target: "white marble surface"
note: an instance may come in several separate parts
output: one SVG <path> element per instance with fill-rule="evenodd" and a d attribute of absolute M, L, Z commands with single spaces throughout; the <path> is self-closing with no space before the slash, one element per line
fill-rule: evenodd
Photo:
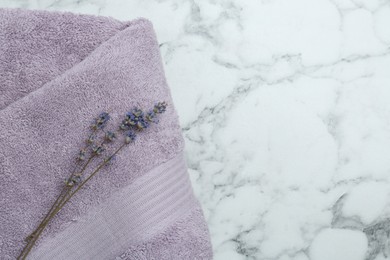
<path fill-rule="evenodd" d="M 111 16 L 124 21 L 143 16 L 153 21 L 160 43 L 168 80 L 181 120 L 192 181 L 209 223 L 216 260 L 262 259 L 267 260 L 377 260 L 390 259 L 390 0 L 384 0 L 181 0 L 158 0 L 154 1 L 132 0 L 32 0 L 28 1 L 0 0 L 0 6 L 66 11 Z"/>

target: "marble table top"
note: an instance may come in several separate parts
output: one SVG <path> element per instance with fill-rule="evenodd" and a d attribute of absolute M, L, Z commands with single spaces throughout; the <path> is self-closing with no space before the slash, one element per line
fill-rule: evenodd
<path fill-rule="evenodd" d="M 159 41 L 167 77 L 179 115 L 186 144 L 186 157 L 195 192 L 201 203 L 209 225 L 216 260 L 262 259 L 267 260 L 382 260 L 390 258 L 390 0 L 158 0 L 152 1 L 128 0 L 0 0 L 0 7 L 15 7 L 63 11 L 109 16 L 122 20 L 146 17 L 153 22 Z"/>

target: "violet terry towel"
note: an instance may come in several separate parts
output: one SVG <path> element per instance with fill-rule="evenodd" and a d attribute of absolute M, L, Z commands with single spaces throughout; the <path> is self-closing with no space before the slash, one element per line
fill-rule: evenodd
<path fill-rule="evenodd" d="M 53 220 L 43 233 L 27 259 L 212 259 L 212 253 L 208 230 L 201 208 L 193 193 L 183 155 L 184 144 L 177 116 L 165 77 L 158 45 L 152 25 L 148 20 L 141 18 L 128 22 L 118 21 L 112 18 L 61 12 L 33 11 L 18 9 L 0 9 L 0 247 L 0 259 L 15 259 L 24 247 L 23 239 L 36 228 L 60 192 L 64 178 L 68 177 L 74 162 L 75 155 L 86 137 L 91 120 L 102 111 L 109 110 L 114 121 L 120 122 L 122 115 L 135 106 L 148 108 L 158 101 L 167 101 L 168 106 L 160 121 L 119 154 L 115 162 L 84 186 Z"/>

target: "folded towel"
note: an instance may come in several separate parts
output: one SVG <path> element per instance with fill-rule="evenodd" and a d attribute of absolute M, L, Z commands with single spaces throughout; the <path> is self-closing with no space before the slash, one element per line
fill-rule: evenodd
<path fill-rule="evenodd" d="M 105 168 L 85 185 L 52 220 L 43 233 L 26 259 L 212 259 L 212 254 L 208 231 L 200 205 L 194 196 L 183 155 L 184 142 L 181 133 L 177 115 L 165 77 L 157 40 L 151 22 L 142 18 L 127 22 L 118 21 L 112 18 L 59 12 L 33 11 L 18 9 L 0 9 L 0 248 L 0 259 L 15 259 L 26 244 L 24 240 L 39 224 L 59 194 L 66 178 L 70 175 L 78 150 L 85 141 L 92 119 L 102 111 L 110 111 L 111 117 L 109 128 L 118 125 L 127 111 L 135 106 L 148 109 L 158 101 L 166 101 L 168 106 L 159 123 L 154 125 L 138 136 L 136 141 L 117 154 L 115 162 Z"/>

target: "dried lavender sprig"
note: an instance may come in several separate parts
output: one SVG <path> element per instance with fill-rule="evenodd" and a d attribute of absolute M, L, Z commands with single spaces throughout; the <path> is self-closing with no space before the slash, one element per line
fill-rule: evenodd
<path fill-rule="evenodd" d="M 156 115 L 162 113 L 166 111 L 167 103 L 165 102 L 158 102 L 154 107 L 152 111 L 148 113 L 148 114 L 145 120 L 143 111 L 137 108 L 134 109 L 130 112 L 126 113 L 126 117 L 124 121 L 127 120 L 130 125 L 134 127 L 139 131 L 141 131 L 149 126 L 149 122 L 148 124 L 147 121 L 156 123 L 159 122 L 155 120 Z M 76 192 L 90 179 L 105 165 L 106 165 L 107 161 L 104 161 L 88 178 L 78 185 L 75 191 L 73 191 L 69 197 L 61 204 L 63 205 L 58 206 L 58 211 L 69 201 L 71 197 L 73 197 Z M 135 140 L 136 134 L 132 131 L 128 131 L 125 137 L 125 143 L 116 150 L 112 156 L 111 154 L 109 161 L 113 157 L 127 144 Z M 105 136 L 106 140 L 110 140 L 116 137 L 115 133 L 108 132 Z"/>
<path fill-rule="evenodd" d="M 95 123 L 90 127 L 95 130 L 99 129 L 103 129 L 106 125 L 110 118 L 110 117 L 109 113 L 105 112 L 103 112 L 95 119 Z"/>
<path fill-rule="evenodd" d="M 64 199 L 68 194 L 69 190 L 74 186 L 71 186 L 67 193 L 61 199 L 58 205 L 50 216 L 50 217 L 43 226 L 40 230 L 38 234 L 34 236 L 34 240 L 29 245 L 27 252 L 23 258 L 24 260 L 27 255 L 33 246 L 50 219 L 55 216 L 77 191 L 90 179 L 105 165 L 127 144 L 134 140 L 135 134 L 131 131 L 129 131 L 125 139 L 125 143 L 116 150 L 113 155 L 109 156 L 108 162 L 106 158 L 104 161 L 90 176 L 77 187 L 75 191 L 71 193 L 65 201 Z M 155 114 L 157 114 L 165 112 L 167 104 L 166 102 L 160 102 L 155 105 L 153 110 L 153 114 L 149 112 L 146 120 L 143 116 L 143 112 L 136 111 L 136 115 L 141 117 L 137 124 L 131 125 L 136 127 L 136 129 L 140 131 L 148 127 L 149 125 L 147 121 L 157 123 L 153 119 Z M 102 129 L 105 125 L 106 121 L 108 121 L 109 117 L 108 118 L 103 124 L 99 125 L 94 129 Z M 95 151 L 96 155 L 100 154 Z M 108 115 L 104 115 L 105 119 Z M 103 123 L 100 120 L 99 123 Z M 21 255 L 24 253 L 22 251 Z"/>

